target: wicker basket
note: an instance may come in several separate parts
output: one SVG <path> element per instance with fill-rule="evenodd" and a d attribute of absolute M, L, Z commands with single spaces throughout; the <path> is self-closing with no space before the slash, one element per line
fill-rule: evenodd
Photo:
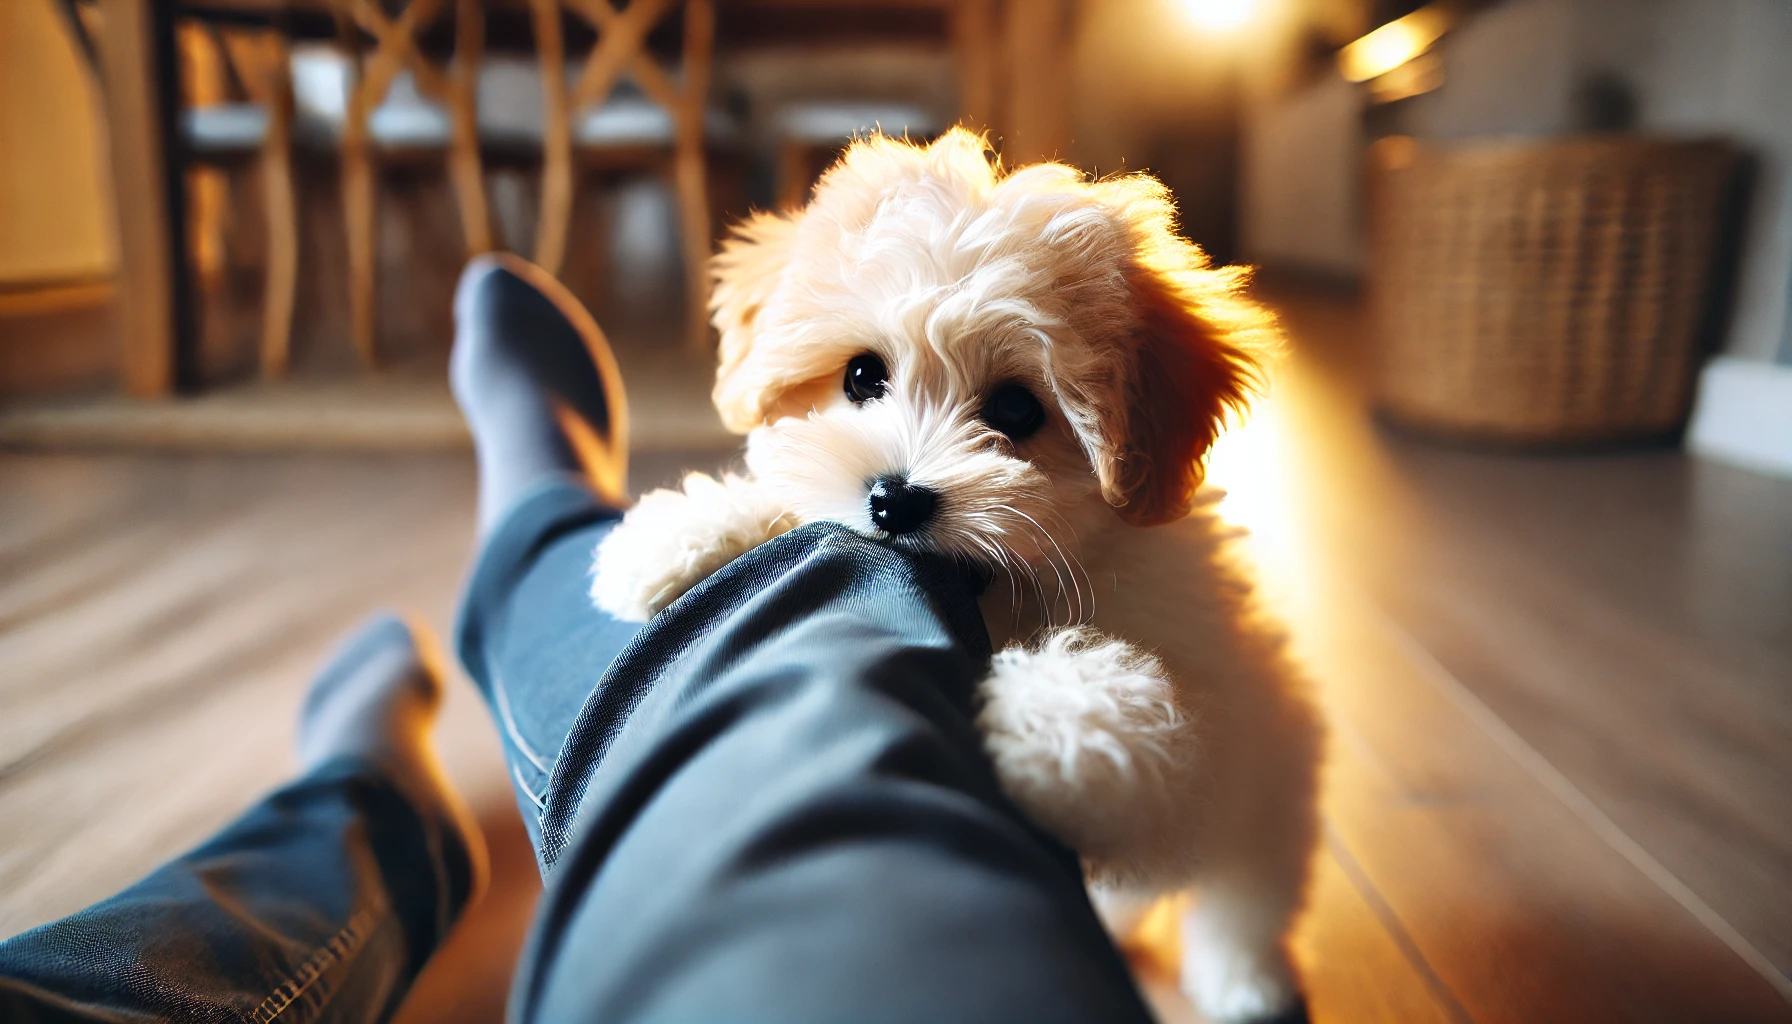
<path fill-rule="evenodd" d="M 1379 143 L 1371 160 L 1372 299 L 1377 335 L 1375 394 L 1380 410 L 1397 420 L 1436 431 L 1511 442 L 1585 442 L 1670 435 L 1682 427 L 1688 414 L 1719 229 L 1735 162 L 1732 150 L 1718 142 L 1672 142 L 1616 138 L 1432 148 L 1401 139 Z"/>

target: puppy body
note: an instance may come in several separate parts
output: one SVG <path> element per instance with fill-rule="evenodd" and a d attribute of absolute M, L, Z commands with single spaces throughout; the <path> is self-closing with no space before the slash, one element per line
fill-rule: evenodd
<path fill-rule="evenodd" d="M 1212 1020 L 1246 1020 L 1269 1016 L 1287 1007 L 1298 993 L 1283 939 L 1301 902 L 1316 831 L 1314 806 L 1322 730 L 1298 670 L 1287 658 L 1282 628 L 1259 608 L 1237 545 L 1237 532 L 1218 520 L 1209 504 L 1177 523 L 1145 530 L 1119 523 L 1084 537 L 1080 552 L 1097 593 L 1086 625 L 1004 640 L 1039 654 L 1016 655 L 1011 645 L 998 655 L 979 722 L 1005 787 L 1029 813 L 1082 853 L 1098 905 L 1119 935 L 1127 930 L 1125 908 L 1145 904 L 1152 896 L 1199 885 L 1198 898 L 1183 918 L 1183 986 Z M 1174 726 L 1161 718 L 1112 714 L 1141 689 L 1134 672 L 1167 689 L 1177 712 Z M 1052 664 L 1068 655 L 1080 663 L 1073 682 L 1082 692 L 1082 712 L 1041 713 L 1040 687 L 1070 682 Z M 1008 595 L 993 586 L 984 601 L 993 637 L 1008 620 Z"/>
<path fill-rule="evenodd" d="M 592 598 L 612 614 L 644 619 L 735 556 L 801 523 L 830 520 L 891 544 L 979 561 L 998 571 L 983 607 L 997 649 L 977 720 L 1003 785 L 1020 806 L 1082 854 L 1099 903 L 1111 909 L 1198 882 L 1202 893 L 1185 919 L 1184 985 L 1212 1019 L 1241 1020 L 1273 1015 L 1298 997 L 1283 940 L 1301 898 L 1315 832 L 1313 802 L 1321 732 L 1277 625 L 1260 611 L 1228 530 L 1199 491 L 1202 458 L 1228 408 L 1242 404 L 1258 360 L 1275 341 L 1268 317 L 1238 294 L 1239 274 L 1215 269 L 1176 233 L 1162 186 L 1142 177 L 1092 182 L 1061 164 L 1000 173 L 977 137 L 958 130 L 925 148 L 876 137 L 857 144 L 823 180 L 805 211 L 749 221 L 717 259 L 716 323 L 723 335 L 716 401 L 726 423 L 748 434 L 745 475 L 688 477 L 682 489 L 647 494 L 599 550 Z"/>

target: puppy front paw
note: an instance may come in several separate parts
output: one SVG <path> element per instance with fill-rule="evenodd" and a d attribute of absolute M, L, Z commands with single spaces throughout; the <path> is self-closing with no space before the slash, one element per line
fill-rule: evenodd
<path fill-rule="evenodd" d="M 1197 745 L 1194 724 L 1176 701 L 1173 686 L 1160 661 L 1138 648 L 1086 627 L 1059 631 L 1033 650 L 1014 646 L 997 654 L 982 688 L 983 706 L 976 721 L 1004 789 L 1029 815 L 1080 853 L 1093 876 L 1148 883 L 1179 882 L 1188 878 L 1196 843 L 1186 832 L 1193 795 Z"/>
<path fill-rule="evenodd" d="M 686 477 L 680 490 L 659 489 L 642 496 L 597 548 L 591 594 L 595 606 L 622 620 L 645 621 L 737 556 L 789 529 L 791 525 L 782 509 L 749 480 L 731 475 L 718 479 L 695 472 Z"/>

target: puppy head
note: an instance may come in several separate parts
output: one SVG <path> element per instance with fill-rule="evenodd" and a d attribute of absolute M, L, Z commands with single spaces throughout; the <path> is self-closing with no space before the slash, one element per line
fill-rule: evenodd
<path fill-rule="evenodd" d="M 1143 174 L 1096 181 L 1054 162 L 1003 172 L 981 137 L 957 128 L 926 147 L 879 136 L 857 142 L 821 180 L 806 209 L 759 215 L 739 227 L 714 261 L 713 320 L 721 334 L 721 364 L 713 397 L 727 426 L 749 435 L 748 465 L 788 496 L 799 519 L 836 521 L 880 539 L 1015 566 L 1055 562 L 1094 508 L 1135 525 L 1155 525 L 1186 515 L 1202 478 L 1203 458 L 1230 410 L 1242 406 L 1259 379 L 1260 361 L 1277 342 L 1271 317 L 1240 294 L 1244 270 L 1211 268 L 1198 248 L 1176 234 L 1173 203 L 1162 185 Z"/>

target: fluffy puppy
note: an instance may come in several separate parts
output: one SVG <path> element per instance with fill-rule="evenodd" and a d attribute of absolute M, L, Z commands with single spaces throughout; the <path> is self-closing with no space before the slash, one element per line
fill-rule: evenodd
<path fill-rule="evenodd" d="M 1284 936 L 1301 901 L 1316 829 L 1313 802 L 1321 732 L 1279 628 L 1258 609 L 1249 579 L 1200 489 L 1204 457 L 1229 411 L 1243 406 L 1278 338 L 1270 316 L 1242 296 L 1243 270 L 1214 267 L 1176 231 L 1173 203 L 1161 183 L 1143 175 L 1095 180 L 1055 162 L 1004 172 L 979 136 L 957 129 L 925 147 L 877 136 L 854 143 L 800 211 L 760 214 L 740 226 L 715 259 L 713 311 L 722 349 L 714 400 L 727 426 L 747 435 L 746 475 L 689 476 L 680 490 L 648 493 L 598 550 L 592 598 L 609 613 L 645 619 L 737 555 L 798 524 L 829 520 L 896 547 L 947 553 L 997 570 L 983 610 L 998 651 L 982 689 L 978 723 L 1003 785 L 1020 806 L 1082 854 L 1096 900 L 1115 918 L 1150 894 L 1201 886 L 1184 923 L 1183 987 L 1214 1020 L 1272 1017 L 1298 1000 Z"/>

